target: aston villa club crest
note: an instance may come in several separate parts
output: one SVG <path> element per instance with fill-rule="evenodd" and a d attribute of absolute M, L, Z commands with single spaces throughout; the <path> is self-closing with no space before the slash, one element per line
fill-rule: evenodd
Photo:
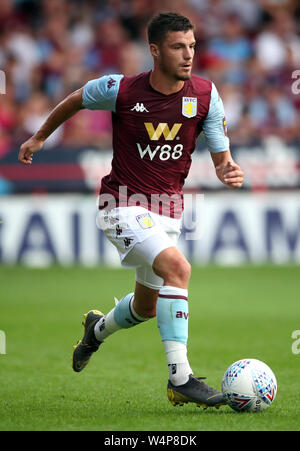
<path fill-rule="evenodd" d="M 187 97 L 183 97 L 182 100 L 182 115 L 188 118 L 190 118 L 196 116 L 197 112 L 197 98 Z"/>
<path fill-rule="evenodd" d="M 136 216 L 136 218 L 140 226 L 144 229 L 151 228 L 154 224 L 154 222 L 152 218 L 149 213 L 144 213 L 146 214 L 143 214 Z"/>

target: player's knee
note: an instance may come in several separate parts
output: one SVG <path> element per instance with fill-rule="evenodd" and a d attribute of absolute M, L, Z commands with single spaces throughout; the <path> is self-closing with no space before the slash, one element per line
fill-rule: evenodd
<path fill-rule="evenodd" d="M 160 269 L 160 275 L 164 280 L 165 284 L 174 284 L 179 286 L 186 285 L 190 279 L 191 271 L 191 266 L 187 260 L 183 256 L 180 258 L 173 257 L 169 259 L 163 269 Z"/>
<path fill-rule="evenodd" d="M 176 277 L 184 283 L 188 282 L 190 278 L 191 272 L 191 266 L 189 262 L 184 258 L 176 262 L 174 262 L 174 269 Z"/>

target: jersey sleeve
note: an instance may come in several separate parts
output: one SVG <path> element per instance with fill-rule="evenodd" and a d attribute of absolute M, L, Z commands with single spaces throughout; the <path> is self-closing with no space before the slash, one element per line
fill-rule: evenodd
<path fill-rule="evenodd" d="M 205 136 L 209 151 L 213 153 L 223 152 L 229 150 L 229 139 L 227 135 L 226 128 L 226 124 L 225 113 L 223 103 L 215 86 L 212 82 L 211 98 L 210 102 L 209 111 L 205 120 L 203 124 L 203 131 Z"/>
<path fill-rule="evenodd" d="M 116 105 L 116 101 L 118 94 L 120 83 L 124 75 L 107 75 L 94 80 L 91 80 L 84 85 L 83 89 L 83 93 L 82 106 L 88 109 L 93 110 L 102 110 L 111 111 L 115 112 Z"/>

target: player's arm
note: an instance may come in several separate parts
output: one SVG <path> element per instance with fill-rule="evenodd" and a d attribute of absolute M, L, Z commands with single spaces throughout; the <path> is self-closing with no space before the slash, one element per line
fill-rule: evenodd
<path fill-rule="evenodd" d="M 203 124 L 203 130 L 206 140 L 215 168 L 217 177 L 219 178 L 221 182 L 231 188 L 240 188 L 243 183 L 243 179 L 244 175 L 242 170 L 237 163 L 234 162 L 229 149 L 229 139 L 227 135 L 225 115 L 223 103 L 214 84 L 212 84 L 211 99 L 208 114 Z"/>
<path fill-rule="evenodd" d="M 83 92 L 83 88 L 80 88 L 68 96 L 53 109 L 41 127 L 34 135 L 21 145 L 19 152 L 18 160 L 25 164 L 31 164 L 33 155 L 42 148 L 45 141 L 59 126 L 83 108 L 82 102 Z"/>
<path fill-rule="evenodd" d="M 39 130 L 28 140 L 20 147 L 18 160 L 25 164 L 31 164 L 33 154 L 41 149 L 46 139 L 63 123 L 83 108 L 94 110 L 98 110 L 115 111 L 117 97 L 120 83 L 124 75 L 108 75 L 88 82 L 81 88 L 71 94 L 67 97 L 55 107 Z"/>

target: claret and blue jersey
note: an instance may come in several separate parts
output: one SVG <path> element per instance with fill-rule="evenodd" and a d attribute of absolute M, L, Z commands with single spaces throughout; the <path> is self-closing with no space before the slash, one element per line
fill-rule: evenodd
<path fill-rule="evenodd" d="M 131 77 L 120 75 L 108 75 L 88 82 L 83 88 L 83 107 L 93 110 L 107 110 L 112 112 L 113 132 L 113 156 L 111 173 L 102 179 L 100 194 L 112 194 L 117 199 L 120 186 L 126 186 L 128 195 L 143 193 L 150 200 L 151 194 L 182 195 L 182 189 L 191 165 L 191 155 L 194 150 L 198 136 L 203 131 L 210 152 L 223 152 L 229 150 L 229 140 L 226 134 L 225 114 L 223 104 L 213 83 L 195 75 L 185 82 L 181 90 L 173 94 L 165 95 L 153 89 L 150 83 L 150 72 Z"/>

